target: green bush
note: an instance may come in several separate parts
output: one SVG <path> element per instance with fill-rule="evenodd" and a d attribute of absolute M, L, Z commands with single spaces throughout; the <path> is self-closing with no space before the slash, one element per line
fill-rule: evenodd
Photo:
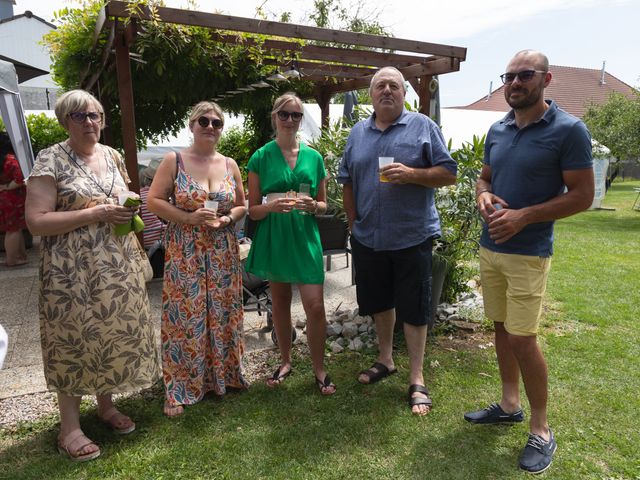
<path fill-rule="evenodd" d="M 328 213 L 332 213 L 346 220 L 346 215 L 344 211 L 342 199 L 342 186 L 337 183 L 336 179 L 339 167 L 350 131 L 350 126 L 346 127 L 342 126 L 341 122 L 337 122 L 325 129 L 322 129 L 320 136 L 309 145 L 319 152 L 323 157 L 328 176 L 327 183 L 327 195 Z"/>
<path fill-rule="evenodd" d="M 436 241 L 434 254 L 447 263 L 448 270 L 442 293 L 442 300 L 451 302 L 455 301 L 458 294 L 470 290 L 466 283 L 473 275 L 474 271 L 469 265 L 469 261 L 477 256 L 479 247 L 479 239 L 481 231 L 481 218 L 476 207 L 475 185 L 481 169 L 484 152 L 485 136 L 479 138 L 474 135 L 472 142 L 465 142 L 461 148 L 451 153 L 458 166 L 457 183 L 453 185 L 436 189 L 435 198 L 441 221 L 442 237 Z M 451 150 L 451 141 L 448 148 Z"/>
<path fill-rule="evenodd" d="M 254 138 L 252 131 L 243 128 L 239 126 L 235 126 L 224 132 L 219 142 L 217 150 L 226 156 L 233 158 L 237 163 L 242 174 L 243 181 L 246 181 L 247 172 L 246 167 L 250 157 L 257 147 L 253 144 Z"/>
<path fill-rule="evenodd" d="M 47 148 L 54 144 L 63 141 L 69 136 L 62 126 L 58 123 L 57 119 L 48 117 L 43 113 L 38 114 L 30 114 L 26 116 L 26 122 L 29 133 L 34 156 L 37 156 L 40 150 Z M 0 131 L 6 131 L 4 124 L 0 118 Z"/>
<path fill-rule="evenodd" d="M 31 140 L 34 156 L 38 154 L 40 150 L 47 148 L 54 144 L 62 141 L 68 138 L 68 134 L 55 118 L 48 117 L 43 113 L 39 114 L 31 114 L 26 116 L 26 120 Z"/>

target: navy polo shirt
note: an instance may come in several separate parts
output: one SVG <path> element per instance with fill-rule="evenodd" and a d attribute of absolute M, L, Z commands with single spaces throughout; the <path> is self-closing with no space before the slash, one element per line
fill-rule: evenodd
<path fill-rule="evenodd" d="M 416 168 L 442 166 L 456 174 L 457 166 L 447 150 L 440 128 L 430 119 L 423 114 L 404 111 L 384 132 L 375 126 L 375 115 L 359 122 L 353 127 L 349 136 L 338 173 L 337 181 L 342 184 L 352 183 L 355 200 L 356 216 L 351 233 L 361 244 L 376 250 L 398 250 L 418 245 L 431 237 L 440 235 L 440 223 L 434 200 L 434 189 L 414 184 L 398 184 L 379 182 L 378 156 L 394 157 L 394 161 Z"/>
<path fill-rule="evenodd" d="M 562 176 L 562 171 L 592 168 L 592 150 L 590 134 L 582 121 L 559 108 L 554 101 L 546 101 L 550 105 L 541 119 L 520 129 L 516 125 L 513 111 L 509 112 L 503 119 L 493 124 L 486 137 L 484 163 L 491 167 L 491 191 L 509 203 L 509 208 L 518 209 L 545 202 L 561 194 L 565 188 Z M 553 221 L 530 224 L 503 244 L 497 245 L 489 238 L 487 226 L 484 226 L 480 242 L 483 247 L 496 252 L 547 257 L 553 254 Z"/>

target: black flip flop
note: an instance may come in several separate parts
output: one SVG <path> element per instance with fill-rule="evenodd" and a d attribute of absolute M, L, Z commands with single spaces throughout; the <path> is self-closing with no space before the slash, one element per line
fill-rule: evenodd
<path fill-rule="evenodd" d="M 335 394 L 335 393 L 337 389 L 336 385 L 332 382 L 328 374 L 326 374 L 324 380 L 325 381 L 322 381 L 316 377 L 315 378 L 317 387 L 322 395 L 327 396 Z M 333 387 L 333 392 L 327 393 L 323 392 L 323 389 L 329 388 Z"/>
<path fill-rule="evenodd" d="M 381 380 L 393 374 L 397 373 L 397 368 L 390 369 L 382 363 L 376 362 L 368 369 L 361 371 L 358 376 L 365 375 L 369 378 L 369 382 L 362 382 L 358 379 L 361 384 L 367 385 L 376 383 Z"/>
<path fill-rule="evenodd" d="M 267 386 L 272 387 L 274 387 L 279 385 L 292 373 L 292 369 L 291 367 L 287 373 L 281 374 L 282 366 L 280 366 L 267 381 Z M 268 381 L 271 380 L 274 382 L 278 382 L 277 383 L 269 384 Z"/>

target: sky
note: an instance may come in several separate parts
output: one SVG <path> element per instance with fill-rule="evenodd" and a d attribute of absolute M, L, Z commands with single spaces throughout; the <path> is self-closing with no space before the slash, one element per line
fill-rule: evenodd
<path fill-rule="evenodd" d="M 442 76 L 440 80 L 441 105 L 445 107 L 466 105 L 486 96 L 491 86 L 493 91 L 500 86 L 499 76 L 514 53 L 527 47 L 547 54 L 551 65 L 601 69 L 604 61 L 608 72 L 631 86 L 640 87 L 640 40 L 636 37 L 640 18 L 640 0 L 539 0 L 527 2 L 516 2 L 509 0 L 362 0 L 363 16 L 373 16 L 398 38 L 445 44 L 467 48 L 467 60 L 461 63 L 460 71 Z M 198 10 L 252 18 L 260 4 L 267 13 L 291 12 L 293 23 L 310 24 L 306 19 L 312 8 L 313 0 L 237 0 L 233 2 L 214 0 L 200 0 Z M 52 21 L 54 11 L 67 6 L 79 6 L 78 0 L 16 0 L 14 15 L 28 10 L 48 21 Z M 185 8 L 188 0 L 165 0 L 168 7 Z M 359 2 L 340 0 L 342 4 L 354 10 Z"/>

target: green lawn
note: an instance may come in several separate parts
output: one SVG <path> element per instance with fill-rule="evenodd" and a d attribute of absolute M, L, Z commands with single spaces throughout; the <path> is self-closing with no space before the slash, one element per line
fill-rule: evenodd
<path fill-rule="evenodd" d="M 374 354 L 343 354 L 331 357 L 329 368 L 339 390 L 333 397 L 321 398 L 316 391 L 308 360 L 297 359 L 294 374 L 276 391 L 257 383 L 246 393 L 229 395 L 223 400 L 208 398 L 175 420 L 161 415 L 161 396 L 134 397 L 123 402 L 124 411 L 135 413 L 138 429 L 133 435 L 119 437 L 95 421 L 95 410 L 86 407 L 82 418 L 86 433 L 102 445 L 103 457 L 93 462 L 76 466 L 55 453 L 56 417 L 0 432 L 0 478 L 23 479 L 86 479 L 101 478 L 150 479 L 262 479 L 385 479 L 389 478 L 452 479 L 502 479 L 527 477 L 517 469 L 517 456 L 526 439 L 527 425 L 508 427 L 481 427 L 465 423 L 461 413 L 498 399 L 499 383 L 493 348 L 480 348 L 477 339 L 464 347 L 440 337 L 429 341 L 426 376 L 434 399 L 434 411 L 423 419 L 412 417 L 405 401 L 407 358 L 402 352 L 398 358 L 399 374 L 369 388 L 356 383 L 356 372 L 372 363 Z M 542 476 L 557 479 L 640 479 L 638 382 L 640 369 L 640 313 L 639 256 L 640 213 L 630 210 L 639 182 L 615 183 L 603 203 L 616 211 L 589 211 L 557 223 L 555 252 L 549 284 L 547 308 L 541 340 L 550 366 L 550 421 L 559 445 L 552 468 Z"/>

